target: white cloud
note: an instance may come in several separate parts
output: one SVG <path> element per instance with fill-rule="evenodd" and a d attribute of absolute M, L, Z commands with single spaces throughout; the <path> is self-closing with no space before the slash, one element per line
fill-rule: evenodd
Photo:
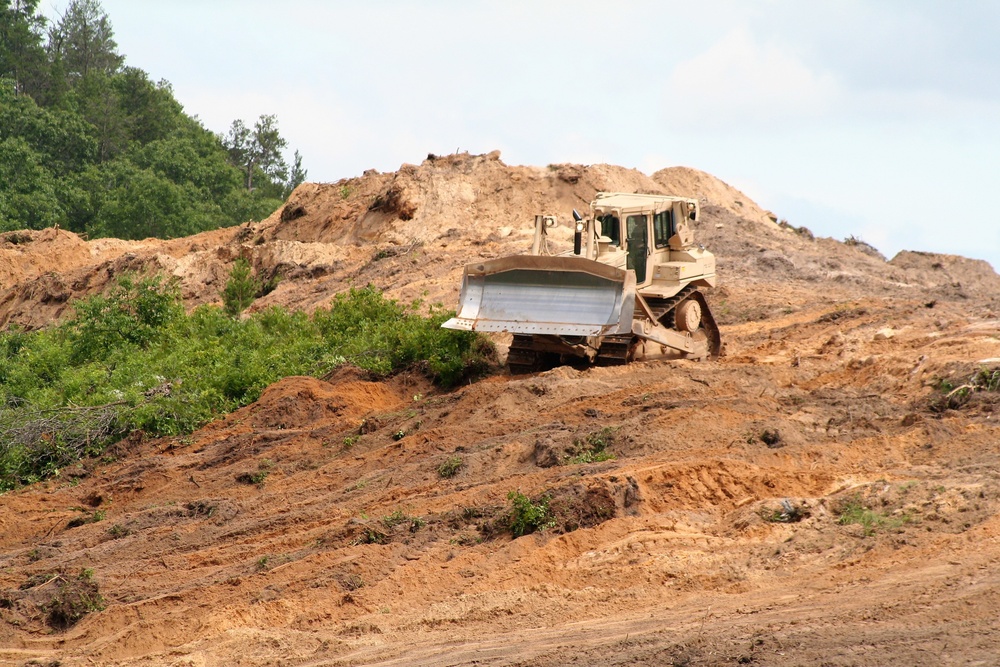
<path fill-rule="evenodd" d="M 749 125 L 770 127 L 793 120 L 814 118 L 825 114 L 835 107 L 842 94 L 841 87 L 831 74 L 813 71 L 793 55 L 772 44 L 760 45 L 744 27 L 730 32 L 702 53 L 677 65 L 672 71 L 664 97 L 667 116 L 674 127 L 706 130 L 744 128 Z"/>

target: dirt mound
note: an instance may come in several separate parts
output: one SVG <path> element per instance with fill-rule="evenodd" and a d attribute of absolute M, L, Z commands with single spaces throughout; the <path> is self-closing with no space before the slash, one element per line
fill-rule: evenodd
<path fill-rule="evenodd" d="M 385 383 L 363 380 L 364 372 L 348 369 L 338 371 L 333 384 L 309 377 L 288 377 L 267 388 L 255 403 L 232 414 L 229 419 L 247 423 L 255 429 L 264 428 L 282 429 L 316 427 L 323 425 L 338 424 L 349 427 L 358 425 L 366 413 L 388 411 L 400 404 L 402 397 Z"/>
<path fill-rule="evenodd" d="M 695 233 L 719 258 L 720 287 L 709 294 L 729 355 L 711 363 L 665 361 L 512 377 L 503 373 L 444 393 L 408 375 L 377 383 L 351 368 L 324 379 L 289 377 L 266 389 L 260 400 L 188 436 L 148 440 L 137 437 L 42 484 L 0 496 L 0 664 L 137 665 L 570 664 L 989 664 L 998 653 L 1000 506 L 998 396 L 1000 323 L 995 314 L 997 277 L 986 265 L 959 258 L 905 252 L 889 262 L 861 244 L 814 238 L 808 230 L 775 224 L 726 186 L 694 170 L 670 169 L 653 175 L 605 165 L 507 166 L 492 154 L 435 157 L 392 174 L 370 173 L 334 184 L 300 186 L 285 207 L 263 222 L 170 242 L 83 241 L 62 231 L 39 232 L 1 246 L 3 321 L 43 322 L 124 270 L 156 267 L 178 277 L 190 304 L 213 301 L 233 259 L 246 256 L 264 275 L 282 274 L 278 290 L 258 301 L 314 308 L 350 285 L 373 283 L 402 298 L 454 300 L 462 263 L 527 249 L 531 215 L 585 207 L 596 190 L 666 191 L 673 183 L 706 198 Z M 52 275 L 39 257 L 56 247 L 66 249 Z"/>
<path fill-rule="evenodd" d="M 740 217 L 766 225 L 777 222 L 776 215 L 764 210 L 743 193 L 708 173 L 686 167 L 669 167 L 656 172 L 652 175 L 652 179 L 662 188 L 664 193 L 669 195 L 700 198 L 704 202 L 723 208 Z"/>
<path fill-rule="evenodd" d="M 651 175 L 611 165 L 553 164 L 543 168 L 505 165 L 496 151 L 485 155 L 428 156 L 420 165 L 405 164 L 395 173 L 370 172 L 331 184 L 305 183 L 295 190 L 285 205 L 264 221 L 176 240 L 129 242 L 105 239 L 87 242 L 65 231 L 13 232 L 0 237 L 0 323 L 36 327 L 66 315 L 73 299 L 104 290 L 122 271 L 158 271 L 177 278 L 187 304 L 217 303 L 233 260 L 243 256 L 265 279 L 280 278 L 277 289 L 257 301 L 251 309 L 280 305 L 309 310 L 329 303 L 334 295 L 354 285 L 372 284 L 404 302 L 455 304 L 463 265 L 476 260 L 527 252 L 531 244 L 531 222 L 536 213 L 554 214 L 568 222 L 572 209 L 586 210 L 598 190 L 690 195 L 702 198 L 703 216 L 696 230 L 697 238 L 717 255 L 725 289 L 744 289 L 762 283 L 833 282 L 832 296 L 841 299 L 873 294 L 933 292 L 932 298 L 959 299 L 970 289 L 980 296 L 998 280 L 987 265 L 957 258 L 921 261 L 902 255 L 891 264 L 866 245 L 814 238 L 807 229 L 775 225 L 769 215 L 740 192 L 707 173 L 683 167 L 666 168 Z M 569 247 L 569 224 L 556 229 L 555 241 Z"/>
<path fill-rule="evenodd" d="M 891 265 L 904 271 L 908 282 L 953 294 L 960 298 L 964 298 L 972 296 L 996 298 L 1000 293 L 1000 278 L 988 262 L 958 256 L 934 253 L 910 251 L 901 251 L 890 261 Z"/>

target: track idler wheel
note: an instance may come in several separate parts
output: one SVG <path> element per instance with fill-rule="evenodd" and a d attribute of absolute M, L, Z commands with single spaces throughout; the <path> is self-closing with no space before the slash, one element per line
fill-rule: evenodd
<path fill-rule="evenodd" d="M 683 332 L 694 333 L 701 326 L 702 316 L 702 309 L 700 303 L 693 299 L 687 299 L 678 305 L 675 310 L 675 330 Z"/>

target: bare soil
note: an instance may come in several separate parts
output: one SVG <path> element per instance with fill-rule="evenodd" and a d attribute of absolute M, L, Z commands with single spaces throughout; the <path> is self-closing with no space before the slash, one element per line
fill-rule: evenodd
<path fill-rule="evenodd" d="M 719 259 L 720 287 L 708 294 L 728 352 L 713 362 L 663 361 L 512 377 L 502 372 L 450 392 L 437 391 L 415 372 L 378 383 L 347 367 L 326 380 L 293 376 L 271 386 L 259 401 L 186 437 L 125 441 L 101 460 L 88 461 L 49 482 L 0 496 L 0 663 L 15 665 L 700 665 L 987 665 L 1000 656 L 1000 393 L 960 388 L 981 371 L 1000 368 L 1000 279 L 985 262 L 925 253 L 902 253 L 890 262 L 865 245 L 815 238 L 806 230 L 778 226 L 749 199 L 705 173 L 677 168 L 648 175 L 612 166 L 510 167 L 493 154 L 447 156 L 331 184 L 305 184 L 269 220 L 174 241 L 84 241 L 63 231 L 28 232 L 0 246 L 1 322 L 40 327 L 66 314 L 73 298 L 102 289 L 124 269 L 157 269 L 177 276 L 189 306 L 216 301 L 233 258 L 247 256 L 260 273 L 285 276 L 276 291 L 256 302 L 312 309 L 353 285 L 375 284 L 399 299 L 454 304 L 463 263 L 527 250 L 533 214 L 584 208 L 597 190 L 666 191 L 703 197 L 703 217 L 694 233 Z M 545 530 L 514 539 L 505 528 L 512 491 L 548 501 L 553 516 Z M 582 464 L 573 458 L 598 438 L 615 458 Z"/>

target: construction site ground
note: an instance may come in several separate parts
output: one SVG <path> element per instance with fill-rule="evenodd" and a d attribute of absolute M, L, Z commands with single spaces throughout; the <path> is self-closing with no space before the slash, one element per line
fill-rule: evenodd
<path fill-rule="evenodd" d="M 528 250 L 533 214 L 584 209 L 597 190 L 664 192 L 703 198 L 695 236 L 719 258 L 719 287 L 707 294 L 725 343 L 725 357 L 709 362 L 663 361 L 512 376 L 501 370 L 447 392 L 433 387 L 416 370 L 379 382 L 348 366 L 323 379 L 291 376 L 269 387 L 258 401 L 183 438 L 131 438 L 53 479 L 0 496 L 0 665 L 430 665 L 991 665 L 1000 653 L 1000 397 L 981 382 L 1000 365 L 1000 280 L 987 263 L 944 255 L 905 252 L 888 261 L 862 241 L 813 238 L 807 229 L 776 224 L 749 199 L 707 174 L 679 168 L 648 175 L 612 166 L 510 167 L 493 154 L 447 156 L 331 184 L 305 184 L 269 220 L 173 241 L 85 241 L 63 231 L 28 232 L 0 244 L 0 321 L 36 328 L 65 316 L 74 298 L 98 291 L 124 270 L 157 270 L 178 276 L 188 305 L 216 302 L 233 258 L 248 257 L 260 275 L 282 274 L 279 288 L 255 304 L 314 309 L 348 287 L 373 284 L 404 301 L 455 305 L 463 263 Z M 514 539 L 502 526 L 512 492 L 547 501 L 555 519 L 546 529 Z M 94 584 L 104 603 L 71 625 L 52 618 L 54 594 Z M 582 463 L 581 448 L 599 440 L 614 458 Z M 501 359 L 510 337 L 496 336 Z"/>

